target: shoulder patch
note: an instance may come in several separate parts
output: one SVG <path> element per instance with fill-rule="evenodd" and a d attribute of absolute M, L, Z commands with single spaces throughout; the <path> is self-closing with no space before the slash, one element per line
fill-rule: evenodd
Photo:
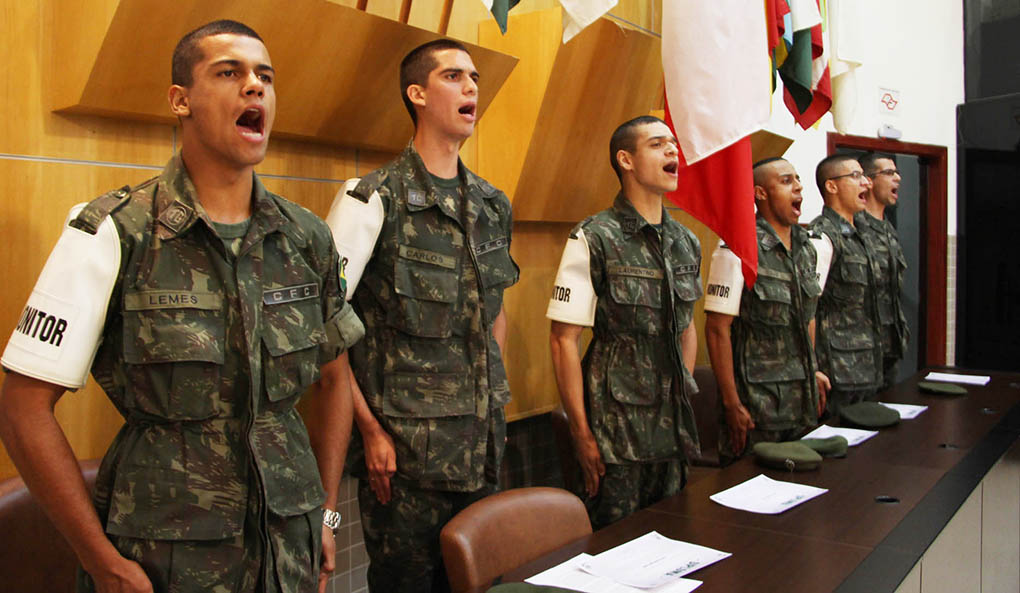
<path fill-rule="evenodd" d="M 69 222 L 69 226 L 85 232 L 91 235 L 95 235 L 100 225 L 105 218 L 129 201 L 131 197 L 131 189 L 129 185 L 116 190 L 112 190 L 88 203 L 78 216 Z"/>

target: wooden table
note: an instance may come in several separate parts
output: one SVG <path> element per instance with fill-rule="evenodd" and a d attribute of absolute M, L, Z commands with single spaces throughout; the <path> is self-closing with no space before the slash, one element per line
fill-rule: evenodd
<path fill-rule="evenodd" d="M 593 555 L 654 530 L 668 537 L 731 552 L 733 556 L 689 576 L 704 581 L 698 593 L 754 591 L 869 593 L 894 591 L 985 474 L 1020 435 L 1020 374 L 986 373 L 993 378 L 987 386 L 968 386 L 968 396 L 950 397 L 921 394 L 916 386 L 927 370 L 881 395 L 880 401 L 930 406 L 920 417 L 880 431 L 878 435 L 850 450 L 845 459 L 825 459 L 819 471 L 792 473 L 762 468 L 746 458 L 724 469 L 708 472 L 677 495 L 504 575 L 503 582 L 522 580 L 584 551 Z M 714 503 L 707 497 L 762 473 L 776 479 L 827 488 L 827 493 L 779 515 L 762 515 L 731 509 Z M 879 502 L 876 497 L 892 497 L 899 502 Z"/>

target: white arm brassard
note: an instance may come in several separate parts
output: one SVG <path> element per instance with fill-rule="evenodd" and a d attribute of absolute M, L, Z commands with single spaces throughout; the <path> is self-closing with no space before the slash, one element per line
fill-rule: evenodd
<path fill-rule="evenodd" d="M 566 243 L 558 270 L 552 295 L 545 316 L 552 320 L 570 324 L 591 327 L 594 323 L 597 300 L 590 273 L 590 255 L 587 241 L 582 230 L 578 229 L 575 238 L 569 238 Z"/>
<path fill-rule="evenodd" d="M 830 238 L 824 234 L 819 237 L 810 239 L 817 253 L 816 272 L 816 276 L 820 287 L 824 290 L 827 278 L 829 273 L 834 249 Z"/>
<path fill-rule="evenodd" d="M 345 276 L 347 281 L 347 301 L 351 300 L 366 266 L 372 255 L 384 221 L 385 215 L 381 199 L 377 192 L 373 192 L 367 204 L 346 193 L 358 185 L 360 178 L 348 179 L 337 194 L 325 220 L 332 232 L 336 248 L 344 265 Z"/>
<path fill-rule="evenodd" d="M 109 302 L 120 270 L 121 250 L 117 228 L 109 217 L 103 220 L 94 236 L 70 226 L 66 223 L 75 218 L 86 204 L 80 204 L 72 208 L 62 232 L 43 269 L 20 317 L 0 361 L 5 368 L 27 376 L 75 390 L 84 386 L 101 340 Z"/>
<path fill-rule="evenodd" d="M 705 297 L 705 310 L 737 317 L 739 313 L 744 281 L 741 260 L 730 249 L 725 247 L 720 243 L 713 253 Z"/>

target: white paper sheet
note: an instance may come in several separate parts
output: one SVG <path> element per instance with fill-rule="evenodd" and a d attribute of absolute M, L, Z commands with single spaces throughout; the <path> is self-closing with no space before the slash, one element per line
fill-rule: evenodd
<path fill-rule="evenodd" d="M 710 499 L 721 505 L 740 510 L 764 514 L 778 514 L 827 492 L 827 489 L 787 482 L 773 480 L 763 474 L 759 475 L 742 483 L 710 496 Z"/>
<path fill-rule="evenodd" d="M 642 589 L 614 582 L 610 579 L 584 572 L 580 567 L 582 563 L 591 560 L 593 556 L 582 553 L 569 560 L 525 580 L 529 584 L 561 587 L 587 593 L 689 593 L 699 587 L 703 583 L 696 580 L 681 578 L 658 587 Z"/>
<path fill-rule="evenodd" d="M 901 419 L 913 419 L 920 415 L 923 412 L 928 409 L 928 406 L 901 404 L 882 402 L 878 402 L 884 406 L 896 410 L 900 415 Z"/>
<path fill-rule="evenodd" d="M 856 446 L 865 441 L 878 434 L 878 432 L 859 429 L 847 428 L 837 428 L 826 425 L 822 425 L 817 428 L 802 438 L 810 438 L 825 439 L 837 435 L 844 436 L 847 440 L 849 446 Z"/>
<path fill-rule="evenodd" d="M 937 372 L 930 372 L 925 376 L 925 380 L 959 383 L 977 385 L 986 385 L 990 380 L 990 376 L 957 374 Z"/>
<path fill-rule="evenodd" d="M 668 538 L 654 531 L 597 555 L 581 564 L 581 568 L 591 574 L 608 578 L 616 582 L 644 589 L 649 589 L 661 586 L 727 557 L 732 554 Z"/>

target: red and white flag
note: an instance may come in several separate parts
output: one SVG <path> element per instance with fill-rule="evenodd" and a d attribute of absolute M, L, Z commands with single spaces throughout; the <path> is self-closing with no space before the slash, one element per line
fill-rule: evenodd
<path fill-rule="evenodd" d="M 663 2 L 662 41 L 662 59 L 665 78 L 667 122 L 674 131 L 682 151 L 678 190 L 667 196 L 676 204 L 716 232 L 742 261 L 745 281 L 750 287 L 756 279 L 757 257 L 750 136 L 769 120 L 771 83 L 764 8 L 763 3 L 755 3 L 757 9 L 749 10 L 747 0 L 713 0 L 685 2 Z"/>

